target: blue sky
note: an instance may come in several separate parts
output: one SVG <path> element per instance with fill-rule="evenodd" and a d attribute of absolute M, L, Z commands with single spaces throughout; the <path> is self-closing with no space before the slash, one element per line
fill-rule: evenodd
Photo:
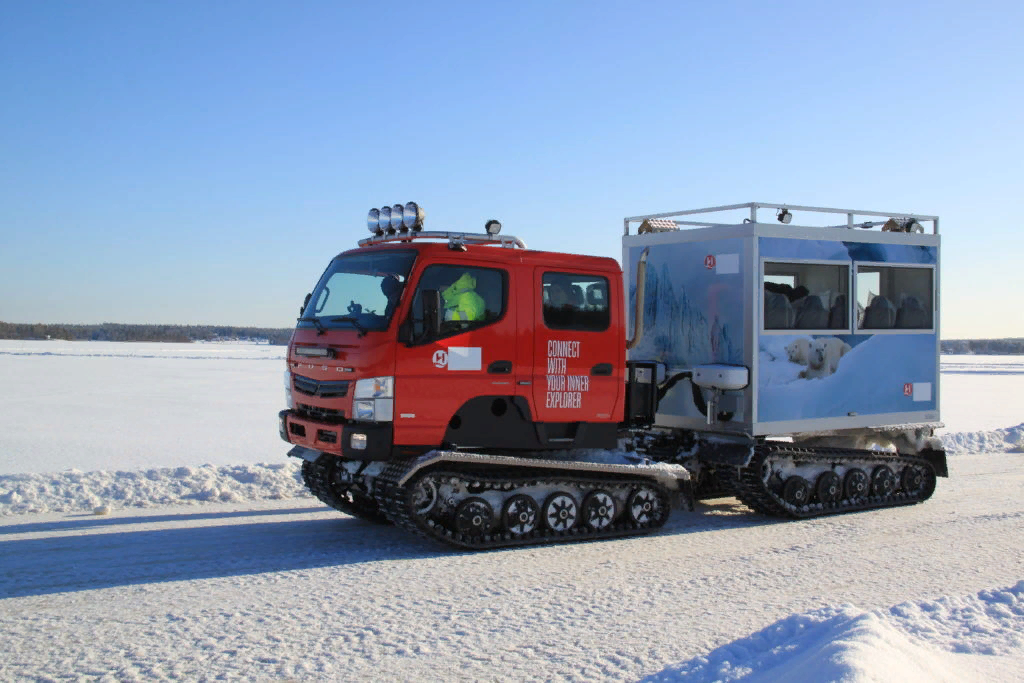
<path fill-rule="evenodd" d="M 944 338 L 1024 336 L 1024 316 L 1012 302 L 1024 294 L 1024 240 L 1018 218 L 1024 186 L 1022 92 L 1024 4 L 1006 3 L 638 2 L 390 3 L 384 8 L 341 2 L 0 2 L 0 320 L 15 322 L 211 323 L 287 327 L 329 259 L 364 236 L 368 208 L 413 200 L 425 207 L 429 228 L 477 231 L 491 217 L 536 248 L 619 257 L 623 216 L 740 202 L 767 201 L 941 215 Z"/>

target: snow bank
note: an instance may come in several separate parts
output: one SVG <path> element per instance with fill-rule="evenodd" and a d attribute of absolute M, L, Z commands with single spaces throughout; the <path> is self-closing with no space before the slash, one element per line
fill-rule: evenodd
<path fill-rule="evenodd" d="M 1024 422 L 1013 427 L 986 431 L 966 432 L 959 432 L 940 435 L 945 449 L 949 455 L 956 455 L 968 453 L 993 452 L 1003 452 L 1024 453 Z"/>
<path fill-rule="evenodd" d="M 721 647 L 708 654 L 668 668 L 645 681 L 764 681 L 787 680 L 814 681 L 905 681 L 1021 680 L 1024 670 L 1024 580 L 1009 589 L 983 591 L 968 597 L 945 597 L 934 602 L 904 603 L 891 608 L 866 612 L 851 606 L 829 607 L 787 617 L 756 633 Z"/>
<path fill-rule="evenodd" d="M 105 505 L 113 510 L 128 507 L 149 507 L 168 504 L 194 505 L 213 502 L 233 502 L 304 497 L 309 496 L 301 481 L 300 462 L 289 458 L 285 463 L 265 465 L 213 466 L 162 468 L 139 471 L 108 471 L 84 472 L 73 470 L 52 474 L 16 474 L 0 476 L 0 515 L 49 512 L 90 512 Z"/>

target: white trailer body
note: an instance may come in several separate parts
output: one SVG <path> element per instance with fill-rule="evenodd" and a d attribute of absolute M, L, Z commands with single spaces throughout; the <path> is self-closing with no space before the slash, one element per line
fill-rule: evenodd
<path fill-rule="evenodd" d="M 753 203 L 625 219 L 622 262 L 629 299 L 626 311 L 634 311 L 637 264 L 645 251 L 644 330 L 640 343 L 628 353 L 630 361 L 657 361 L 660 381 L 707 364 L 745 366 L 750 373 L 746 388 L 721 392 L 712 418 L 704 414 L 690 381 L 677 383 L 660 400 L 654 424 L 658 426 L 761 436 L 838 432 L 868 428 L 892 429 L 939 425 L 939 252 L 938 217 L 922 215 Z M 783 222 L 794 213 L 845 214 L 847 224 L 830 227 L 797 226 Z M 750 211 L 750 218 L 732 223 L 708 222 L 708 213 Z M 758 222 L 758 210 L 773 209 L 779 222 Z M 855 223 L 855 217 L 882 216 L 891 220 Z M 630 231 L 639 222 L 643 232 Z"/>

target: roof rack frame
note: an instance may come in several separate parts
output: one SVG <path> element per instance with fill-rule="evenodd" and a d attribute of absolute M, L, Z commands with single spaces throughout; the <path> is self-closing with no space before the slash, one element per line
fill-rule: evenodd
<path fill-rule="evenodd" d="M 672 219 L 685 216 L 696 216 L 726 211 L 746 209 L 750 210 L 750 217 L 743 222 L 757 223 L 757 209 L 770 209 L 835 214 L 845 214 L 848 222 L 844 225 L 830 227 L 853 229 L 860 228 L 870 228 L 884 223 L 880 221 L 864 221 L 857 224 L 855 217 L 860 216 L 880 217 L 902 219 L 913 219 L 921 223 L 930 222 L 932 226 L 932 234 L 939 234 L 939 216 L 897 212 L 886 212 L 819 207 L 763 202 L 750 202 L 746 203 L 629 217 L 624 219 L 624 235 L 630 235 L 630 223 L 641 222 L 647 219 L 664 218 Z M 727 224 L 713 221 L 696 221 L 674 220 L 677 225 L 708 227 Z"/>
<path fill-rule="evenodd" d="M 385 235 L 381 235 L 363 239 L 358 242 L 358 247 L 366 247 L 378 244 L 411 242 L 415 240 L 430 240 L 447 241 L 451 244 L 480 244 L 498 246 L 509 248 L 527 249 L 526 243 L 518 237 L 507 235 L 495 235 L 475 233 L 446 232 L 436 231 L 418 231 Z"/>

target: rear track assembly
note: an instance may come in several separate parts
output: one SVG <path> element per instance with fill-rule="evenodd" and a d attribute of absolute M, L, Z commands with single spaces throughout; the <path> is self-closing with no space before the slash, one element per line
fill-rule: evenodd
<path fill-rule="evenodd" d="M 737 469 L 736 496 L 749 507 L 764 514 L 795 518 L 805 518 L 863 510 L 913 504 L 928 499 L 936 487 L 936 474 L 931 462 L 923 457 L 872 451 L 831 448 L 804 449 L 787 444 L 759 444 L 748 465 Z"/>

